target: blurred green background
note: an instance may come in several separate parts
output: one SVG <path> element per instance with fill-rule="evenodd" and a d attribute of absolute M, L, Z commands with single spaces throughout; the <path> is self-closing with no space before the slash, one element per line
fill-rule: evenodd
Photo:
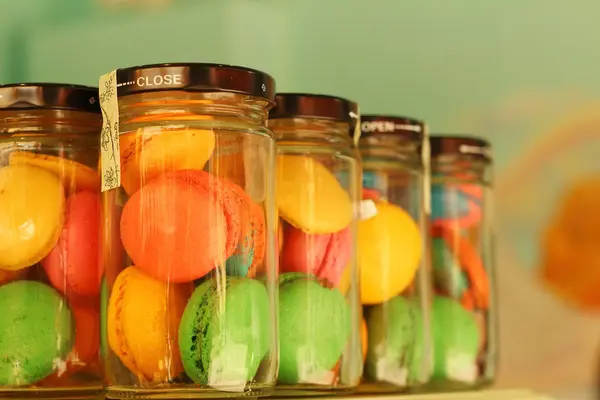
<path fill-rule="evenodd" d="M 95 85 L 99 75 L 116 68 L 147 63 L 198 61 L 238 64 L 264 70 L 276 77 L 278 90 L 328 93 L 359 101 L 363 113 L 394 113 L 426 119 L 434 132 L 479 134 L 492 141 L 495 156 L 498 241 L 498 281 L 502 306 L 500 386 L 526 386 L 566 393 L 565 398 L 574 399 L 595 381 L 600 325 L 595 317 L 568 306 L 537 282 L 535 271 L 539 266 L 539 238 L 566 190 L 581 177 L 600 174 L 600 107 L 596 99 L 600 98 L 600 52 L 596 49 L 600 35 L 600 2 L 596 0 L 419 0 L 173 0 L 169 1 L 49 0 L 0 0 L 0 83 L 24 81 L 55 81 Z"/>
<path fill-rule="evenodd" d="M 102 0 L 0 0 L 0 81 L 63 81 L 96 85 L 98 75 L 119 67 L 148 63 L 175 61 L 211 61 L 246 65 L 265 70 L 275 76 L 281 91 L 309 91 L 336 94 L 358 100 L 364 112 L 402 113 L 427 119 L 434 129 L 449 132 L 477 129 L 469 118 L 470 111 L 494 106 L 495 101 L 516 91 L 540 88 L 547 90 L 579 90 L 592 94 L 600 93 L 597 67 L 600 55 L 595 49 L 599 35 L 600 2 L 596 0 L 504 0 L 495 2 L 470 0 L 178 0 L 164 2 L 123 2 L 122 6 L 107 7 Z M 518 148 L 533 142 L 532 132 L 506 132 L 512 136 L 511 145 L 498 142 L 496 151 L 499 167 L 505 165 Z"/>

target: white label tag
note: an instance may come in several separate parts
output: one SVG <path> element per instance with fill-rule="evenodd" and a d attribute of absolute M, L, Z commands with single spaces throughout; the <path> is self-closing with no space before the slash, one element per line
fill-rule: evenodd
<path fill-rule="evenodd" d="M 365 199 L 360 202 L 360 206 L 359 215 L 360 220 L 364 220 L 372 218 L 377 215 L 378 212 L 377 207 L 374 201 L 370 199 Z"/>
<path fill-rule="evenodd" d="M 377 371 L 377 377 L 383 381 L 390 383 L 399 387 L 403 387 L 406 386 L 408 378 L 408 371 L 406 367 L 399 365 L 398 360 L 391 357 L 383 357 L 377 361 L 376 367 Z"/>
<path fill-rule="evenodd" d="M 333 371 L 328 370 L 316 369 L 314 366 L 318 358 L 312 348 L 303 346 L 297 350 L 298 362 L 297 360 L 298 370 L 298 382 L 302 383 L 324 385 L 331 385 L 335 376 Z"/>
<path fill-rule="evenodd" d="M 116 70 L 101 76 L 99 80 L 99 96 L 103 122 L 101 134 L 101 180 L 102 184 L 101 189 L 102 192 L 119 187 L 121 184 L 120 161 L 119 124 L 119 115 L 117 95 L 117 83 Z"/>
<path fill-rule="evenodd" d="M 477 366 L 474 359 L 464 354 L 458 353 L 452 354 L 451 352 L 446 360 L 446 369 L 448 377 L 461 382 L 472 383 L 477 380 Z"/>
<path fill-rule="evenodd" d="M 218 353 L 213 351 L 211 355 L 211 363 L 209 373 L 209 385 L 223 391 L 232 392 L 242 392 L 245 390 L 248 372 L 246 365 L 246 359 L 248 350 L 247 346 L 233 343 L 229 343 Z"/>

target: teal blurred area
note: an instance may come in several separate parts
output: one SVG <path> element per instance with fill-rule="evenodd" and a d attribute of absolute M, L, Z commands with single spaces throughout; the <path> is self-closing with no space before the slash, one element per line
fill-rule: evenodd
<path fill-rule="evenodd" d="M 474 133 L 489 139 L 494 146 L 496 179 L 496 219 L 498 243 L 498 277 L 502 309 L 501 319 L 502 357 L 500 385 L 564 390 L 589 386 L 594 381 L 600 326 L 596 318 L 566 305 L 538 282 L 535 275 L 540 266 L 540 242 L 544 231 L 568 189 L 582 178 L 600 175 L 600 80 L 599 76 L 600 2 L 596 0 L 419 0 L 204 0 L 132 1 L 72 0 L 0 0 L 0 83 L 23 81 L 54 81 L 97 85 L 98 76 L 115 68 L 150 63 L 196 61 L 238 64 L 264 70 L 275 76 L 279 91 L 317 92 L 344 96 L 358 101 L 364 113 L 394 113 L 425 119 L 436 133 Z"/>

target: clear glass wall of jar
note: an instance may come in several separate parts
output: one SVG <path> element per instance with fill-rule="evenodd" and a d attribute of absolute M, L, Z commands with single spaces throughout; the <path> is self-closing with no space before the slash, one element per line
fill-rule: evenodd
<path fill-rule="evenodd" d="M 424 123 L 410 118 L 378 115 L 362 115 L 361 120 L 361 136 L 359 147 L 363 163 L 362 216 L 358 231 L 358 262 L 361 275 L 361 296 L 368 334 L 368 344 L 365 365 L 365 374 L 361 391 L 368 392 L 397 392 L 419 387 L 430 379 L 432 357 L 429 308 L 431 287 L 427 262 L 427 237 L 428 229 L 425 205 L 427 180 L 425 174 L 423 154 L 426 137 Z"/>
<path fill-rule="evenodd" d="M 103 192 L 104 221 L 103 258 L 105 269 L 103 292 L 103 350 L 106 363 L 107 397 L 112 398 L 188 398 L 244 396 L 263 393 L 276 384 L 277 348 L 277 269 L 276 248 L 277 216 L 274 198 L 275 168 L 275 139 L 265 124 L 274 99 L 275 81 L 265 73 L 240 67 L 208 64 L 164 64 L 119 69 L 116 74 L 119 115 L 121 187 Z"/>
<path fill-rule="evenodd" d="M 490 144 L 481 138 L 461 136 L 432 136 L 430 140 L 431 150 L 431 235 L 432 239 L 431 254 L 435 296 L 432 302 L 432 333 L 434 340 L 435 362 L 432 387 L 444 390 L 473 388 L 492 383 L 495 377 L 497 346 L 496 326 L 497 312 L 495 300 L 494 261 L 493 255 L 491 218 L 492 208 L 492 158 Z"/>
<path fill-rule="evenodd" d="M 357 108 L 355 103 L 333 96 L 303 94 L 277 94 L 275 107 L 270 116 L 269 123 L 277 138 L 277 203 L 280 219 L 280 262 L 279 317 L 280 357 L 277 396 L 330 394 L 334 391 L 350 391 L 358 385 L 362 371 L 361 342 L 361 318 L 357 278 L 355 247 L 360 183 L 360 165 L 358 152 L 349 134 L 356 126 Z"/>
<path fill-rule="evenodd" d="M 101 370 L 98 357 L 99 341 L 99 307 L 101 266 L 99 261 L 100 181 L 97 168 L 99 140 L 102 121 L 96 88 L 59 84 L 13 84 L 0 86 L 0 316 L 0 397 L 95 398 L 102 389 Z"/>

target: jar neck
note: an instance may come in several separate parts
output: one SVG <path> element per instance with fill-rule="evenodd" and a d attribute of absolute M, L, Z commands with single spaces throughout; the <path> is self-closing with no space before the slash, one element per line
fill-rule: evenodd
<path fill-rule="evenodd" d="M 311 142 L 315 144 L 335 144 L 352 145 L 352 140 L 350 136 L 350 123 L 314 118 L 277 118 L 268 121 L 268 126 L 274 133 L 279 143 L 289 141 L 294 142 L 298 141 L 307 142 Z"/>
<path fill-rule="evenodd" d="M 30 110 L 0 110 L 0 135 L 7 135 L 11 136 L 17 134 L 37 135 L 36 134 L 50 135 L 54 134 L 59 135 L 80 134 L 99 135 L 102 123 L 102 119 L 100 114 L 90 113 L 81 111 L 42 109 L 32 109 Z"/>
<path fill-rule="evenodd" d="M 229 122 L 234 125 L 240 123 L 261 126 L 265 126 L 269 109 L 274 105 L 269 101 L 251 96 L 234 93 L 218 92 L 197 92 L 175 91 L 166 91 L 162 92 L 153 92 L 130 95 L 119 98 L 119 113 L 121 129 L 127 130 L 123 125 L 136 124 L 145 124 L 149 122 L 180 121 L 200 121 L 204 120 L 211 121 L 217 120 L 225 125 Z"/>
<path fill-rule="evenodd" d="M 361 138 L 359 142 L 359 149 L 362 159 L 365 164 L 381 162 L 394 163 L 400 163 L 412 168 L 422 168 L 423 165 L 421 155 L 422 142 L 410 140 L 397 135 L 385 134 L 370 134 Z"/>
<path fill-rule="evenodd" d="M 492 166 L 490 162 L 477 157 L 462 155 L 447 154 L 437 156 L 431 158 L 431 171 L 432 179 L 440 180 L 454 180 L 468 183 L 488 185 L 491 186 L 492 182 Z"/>

